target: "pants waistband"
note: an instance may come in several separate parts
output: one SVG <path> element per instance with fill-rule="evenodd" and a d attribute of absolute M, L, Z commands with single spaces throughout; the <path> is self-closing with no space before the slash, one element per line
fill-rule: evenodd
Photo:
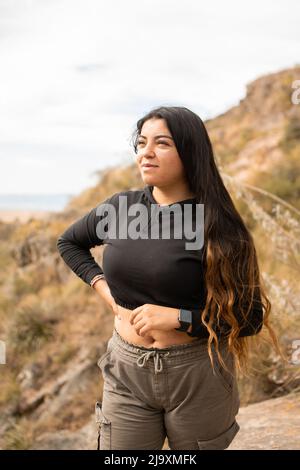
<path fill-rule="evenodd" d="M 130 356 L 136 360 L 136 364 L 140 367 L 145 367 L 147 361 L 153 358 L 155 374 L 163 370 L 163 359 L 168 358 L 168 361 L 183 359 L 183 360 L 188 357 L 203 355 L 203 357 L 208 355 L 207 348 L 207 338 L 199 338 L 193 342 L 182 344 L 169 346 L 165 348 L 148 348 L 130 343 L 123 339 L 119 334 L 115 328 L 114 328 L 112 336 L 109 341 L 112 349 L 116 348 Z"/>

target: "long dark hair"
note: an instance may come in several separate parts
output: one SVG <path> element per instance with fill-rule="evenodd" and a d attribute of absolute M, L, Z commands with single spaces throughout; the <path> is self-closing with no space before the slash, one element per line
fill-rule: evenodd
<path fill-rule="evenodd" d="M 204 251 L 205 289 L 207 293 L 205 309 L 201 312 L 201 320 L 209 332 L 208 343 L 208 352 L 213 367 L 213 358 L 211 346 L 213 342 L 222 366 L 227 368 L 219 353 L 218 338 L 212 325 L 228 325 L 226 337 L 228 342 L 229 351 L 233 354 L 239 371 L 243 372 L 248 371 L 249 355 L 249 336 L 238 335 L 250 318 L 252 309 L 257 307 L 257 297 L 263 310 L 263 318 L 254 334 L 258 334 L 264 325 L 268 330 L 276 350 L 282 356 L 276 335 L 269 323 L 269 316 L 271 312 L 271 303 L 266 294 L 263 280 L 260 273 L 256 251 L 253 238 L 236 208 L 223 182 L 215 161 L 212 145 L 204 124 L 200 117 L 186 107 L 172 107 L 162 106 L 153 109 L 138 121 L 132 137 L 134 150 L 137 154 L 137 141 L 145 121 L 153 118 L 164 119 L 171 134 L 182 162 L 190 189 L 196 196 L 198 203 L 204 204 L 205 221 L 204 226 Z M 238 316 L 236 309 L 238 305 Z"/>

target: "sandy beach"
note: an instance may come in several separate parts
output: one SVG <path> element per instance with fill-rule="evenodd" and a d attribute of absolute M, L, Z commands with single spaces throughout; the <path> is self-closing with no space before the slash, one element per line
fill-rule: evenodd
<path fill-rule="evenodd" d="M 26 222 L 31 218 L 35 218 L 40 219 L 45 217 L 51 213 L 47 211 L 41 211 L 35 210 L 31 211 L 27 210 L 0 210 L 0 221 L 5 222 L 13 222 L 17 220 L 20 222 Z"/>

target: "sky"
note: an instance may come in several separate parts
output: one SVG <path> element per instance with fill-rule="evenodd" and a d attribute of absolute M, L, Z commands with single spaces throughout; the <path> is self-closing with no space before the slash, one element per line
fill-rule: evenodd
<path fill-rule="evenodd" d="M 234 0 L 186 1 L 166 0 L 45 0 L 0 0 L 0 193 L 63 193 L 76 194 L 97 182 L 96 171 L 111 166 L 129 164 L 135 160 L 130 140 L 136 121 L 152 108 L 160 105 L 188 107 L 204 120 L 214 117 L 240 102 L 246 93 L 246 84 L 261 76 L 300 64 L 300 2 L 296 0 L 262 0 L 242 1 Z"/>

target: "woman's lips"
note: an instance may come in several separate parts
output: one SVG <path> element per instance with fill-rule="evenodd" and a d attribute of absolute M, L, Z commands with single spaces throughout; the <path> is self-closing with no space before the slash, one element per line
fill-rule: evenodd
<path fill-rule="evenodd" d="M 159 166 L 155 166 L 151 165 L 151 166 L 146 165 L 144 166 L 143 164 L 142 169 L 145 170 L 151 170 L 156 168 Z"/>

